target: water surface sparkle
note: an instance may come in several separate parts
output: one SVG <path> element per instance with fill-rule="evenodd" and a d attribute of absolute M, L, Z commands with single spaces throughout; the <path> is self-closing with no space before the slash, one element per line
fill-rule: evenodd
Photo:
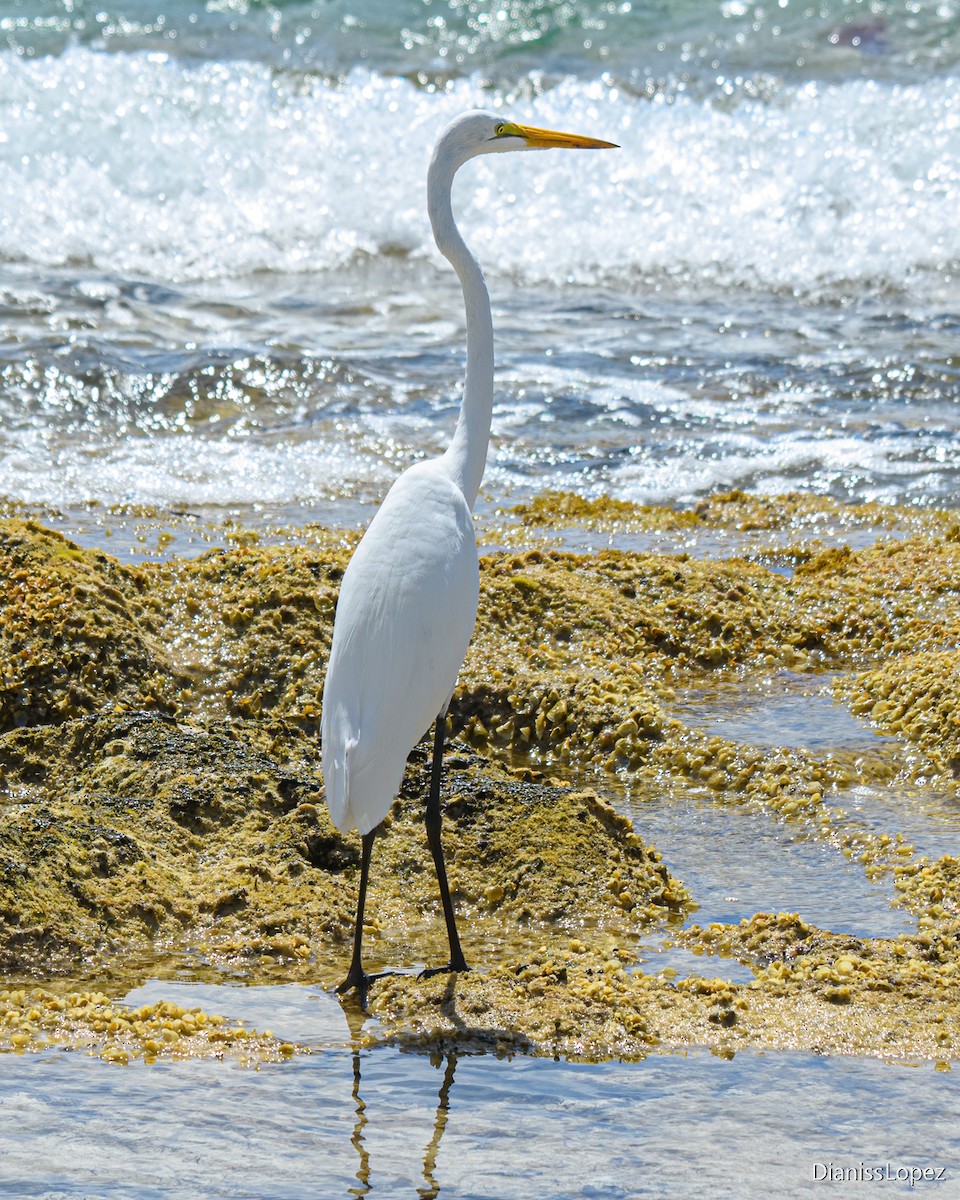
<path fill-rule="evenodd" d="M 77 1055 L 7 1056 L 0 1074 L 0 1103 L 6 1116 L 0 1184 L 7 1196 L 184 1199 L 308 1200 L 335 1195 L 395 1196 L 414 1194 L 460 1200 L 604 1197 L 687 1197 L 700 1191 L 720 1200 L 808 1195 L 816 1163 L 943 1167 L 956 1182 L 960 1096 L 953 1075 L 854 1059 L 828 1060 L 801 1054 L 742 1054 L 728 1060 L 703 1053 L 652 1057 L 639 1064 L 576 1065 L 526 1058 L 423 1056 L 386 1049 L 354 1052 L 346 1013 L 334 997 L 308 987 L 244 988 L 153 983 L 130 995 L 137 1003 L 163 996 L 273 1025 L 275 1033 L 312 1042 L 315 1054 L 254 1071 L 207 1062 L 117 1068 Z M 894 1179 L 885 1192 L 908 1194 L 908 1184 Z"/>

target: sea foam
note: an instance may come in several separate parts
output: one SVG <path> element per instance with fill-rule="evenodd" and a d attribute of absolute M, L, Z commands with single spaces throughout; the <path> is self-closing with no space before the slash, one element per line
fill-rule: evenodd
<path fill-rule="evenodd" d="M 114 276 L 184 283 L 264 272 L 319 272 L 382 253 L 436 257 L 424 211 L 424 179 L 433 142 L 447 120 L 468 107 L 494 107 L 530 123 L 573 129 L 620 142 L 621 150 L 607 154 L 514 155 L 470 164 L 455 188 L 464 231 L 489 272 L 518 275 L 542 285 L 658 277 L 790 290 L 807 296 L 853 284 L 916 289 L 927 279 L 949 283 L 960 259 L 960 80 L 936 78 L 911 86 L 863 81 L 783 87 L 769 100 L 747 99 L 722 105 L 686 96 L 637 96 L 603 79 L 567 79 L 540 94 L 508 104 L 476 79 L 460 79 L 436 91 L 357 69 L 340 81 L 248 63 L 191 63 L 158 53 L 104 53 L 78 46 L 57 57 L 0 56 L 0 258 L 54 268 L 78 266 Z"/>

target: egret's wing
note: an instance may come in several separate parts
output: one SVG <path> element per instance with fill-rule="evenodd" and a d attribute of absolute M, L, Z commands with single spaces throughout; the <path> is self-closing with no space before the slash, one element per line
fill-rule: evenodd
<path fill-rule="evenodd" d="M 367 832 L 385 817 L 397 792 L 408 754 L 449 701 L 476 619 L 479 577 L 472 516 L 462 494 L 435 464 L 422 464 L 401 475 L 376 515 L 350 563 L 342 583 L 324 692 L 322 723 L 324 779 L 331 812 L 335 825 Z"/>

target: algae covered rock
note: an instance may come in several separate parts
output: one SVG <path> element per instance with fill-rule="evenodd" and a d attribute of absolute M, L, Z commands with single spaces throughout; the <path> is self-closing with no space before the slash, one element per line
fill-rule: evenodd
<path fill-rule="evenodd" d="M 460 977 L 393 975 L 370 988 L 380 1036 L 423 1048 L 454 1044 L 585 1057 L 639 1057 L 658 1046 L 814 1046 L 842 1052 L 950 1056 L 960 988 L 960 866 L 949 853 L 928 862 L 901 838 L 856 826 L 839 805 L 851 785 L 932 779 L 953 795 L 959 750 L 955 648 L 960 640 L 960 535 L 949 517 L 840 507 L 821 498 L 760 498 L 731 493 L 684 513 L 573 499 L 530 508 L 532 527 L 549 514 L 599 528 L 730 529 L 796 534 L 795 545 L 777 541 L 778 570 L 754 561 L 612 549 L 582 555 L 538 545 L 484 556 L 478 626 L 449 711 L 443 836 L 470 972 Z M 9 974 L 117 979 L 140 953 L 260 979 L 338 982 L 348 959 L 359 867 L 359 839 L 333 829 L 324 804 L 317 739 L 323 679 L 338 589 L 352 539 L 313 530 L 289 546 L 247 544 L 130 568 L 23 520 L 0 521 L 0 967 Z M 917 934 L 896 939 L 831 934 L 792 914 L 754 914 L 736 925 L 683 926 L 697 901 L 635 829 L 589 786 L 602 780 L 607 792 L 627 782 L 664 806 L 692 791 L 706 803 L 762 808 L 806 837 L 820 837 L 892 890 L 917 921 Z M 706 681 L 827 671 L 836 696 L 901 741 L 872 755 L 753 745 L 701 727 L 676 694 L 696 695 Z M 400 796 L 375 844 L 365 935 L 369 969 L 411 970 L 444 962 L 447 944 L 422 820 L 427 768 L 425 747 L 414 750 Z M 650 976 L 638 967 L 639 942 L 652 930 L 704 956 L 704 975 Z M 30 1047 L 58 1023 L 56 994 L 10 990 L 10 1018 Z M 753 982 L 736 986 L 709 976 L 713 956 L 732 956 L 753 969 Z M 83 1028 L 128 1019 L 91 993 Z M 823 546 L 821 533 L 884 530 L 884 539 Z M 136 1029 L 115 1053 L 145 1053 Z"/>
<path fill-rule="evenodd" d="M 590 789 L 579 789 L 538 777 L 522 779 L 476 755 L 451 755 L 446 774 L 443 840 L 451 885 L 456 894 L 467 957 L 485 939 L 495 938 L 529 946 L 588 927 L 629 936 L 652 925 L 672 923 L 690 907 L 690 897 L 682 883 L 670 875 L 659 854 L 636 835 L 631 824 Z M 413 928 L 423 913 L 437 913 L 437 885 L 423 830 L 423 798 L 427 784 L 426 763 L 414 761 L 385 833 L 374 845 L 370 915 L 375 927 L 371 949 L 389 962 L 392 931 Z M 396 951 L 419 960 L 442 962 L 445 951 L 442 923 L 435 921 L 435 931 L 424 946 L 413 933 Z"/>
<path fill-rule="evenodd" d="M 658 743 L 672 735 L 663 702 L 678 675 L 759 660 L 776 651 L 780 641 L 765 612 L 788 585 L 781 577 L 748 562 L 706 564 L 688 558 L 609 551 L 590 556 L 538 550 L 484 559 L 478 624 L 451 709 L 452 728 L 493 754 L 532 753 L 548 762 L 638 767 L 649 760 Z"/>
<path fill-rule="evenodd" d="M 960 650 L 952 649 L 905 656 L 856 677 L 852 699 L 853 710 L 872 719 L 882 728 L 916 743 L 929 753 L 942 771 L 960 775 Z"/>
<path fill-rule="evenodd" d="M 340 540 L 313 546 L 278 546 L 217 549 L 190 560 L 173 559 L 144 569 L 151 576 L 148 591 L 149 619 L 185 680 L 182 701 L 189 711 L 211 717 L 256 718 L 272 715 L 287 717 L 315 738 L 319 727 L 320 702 L 339 584 L 349 553 Z"/>
<path fill-rule="evenodd" d="M 9 520 L 0 522 L 0 730 L 62 720 L 99 709 L 108 702 L 171 710 L 175 686 L 166 657 L 144 621 L 143 577 L 99 552 L 82 550 L 62 536 L 29 521 Z"/>
<path fill-rule="evenodd" d="M 302 929 L 315 936 L 350 926 L 350 901 L 338 890 L 311 886 L 311 875 L 338 871 L 355 861 L 355 852 L 331 828 L 315 777 L 285 770 L 245 743 L 242 730 L 193 727 L 156 713 L 102 715 L 5 735 L 0 748 L 10 802 L 0 812 L 0 962 L 6 970 L 35 971 L 104 952 L 214 932 L 225 935 L 236 925 L 255 948 L 280 927 L 291 935 Z"/>
<path fill-rule="evenodd" d="M 101 715 L 9 734 L 0 743 L 0 757 L 12 802 L 0 810 L 0 968 L 32 972 L 126 947 L 189 941 L 211 957 L 248 959 L 262 954 L 335 963 L 352 930 L 360 839 L 332 828 L 315 771 L 283 767 L 253 745 L 243 724 L 207 728 L 155 713 Z M 445 835 L 452 879 L 468 922 L 487 913 L 519 925 L 579 926 L 586 911 L 594 925 L 615 923 L 630 929 L 668 917 L 689 902 L 685 891 L 619 816 L 591 793 L 521 782 L 475 759 L 450 774 Z M 370 941 L 386 959 L 431 950 L 409 932 L 425 922 L 440 928 L 435 877 L 423 834 L 423 766 L 412 771 L 385 836 L 377 844 L 369 910 L 376 925 Z"/>

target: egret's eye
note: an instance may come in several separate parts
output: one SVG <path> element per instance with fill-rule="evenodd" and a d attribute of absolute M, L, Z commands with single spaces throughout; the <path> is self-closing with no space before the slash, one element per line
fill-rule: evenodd
<path fill-rule="evenodd" d="M 501 123 L 495 126 L 495 135 L 499 137 L 504 135 L 506 128 L 505 124 Z"/>

